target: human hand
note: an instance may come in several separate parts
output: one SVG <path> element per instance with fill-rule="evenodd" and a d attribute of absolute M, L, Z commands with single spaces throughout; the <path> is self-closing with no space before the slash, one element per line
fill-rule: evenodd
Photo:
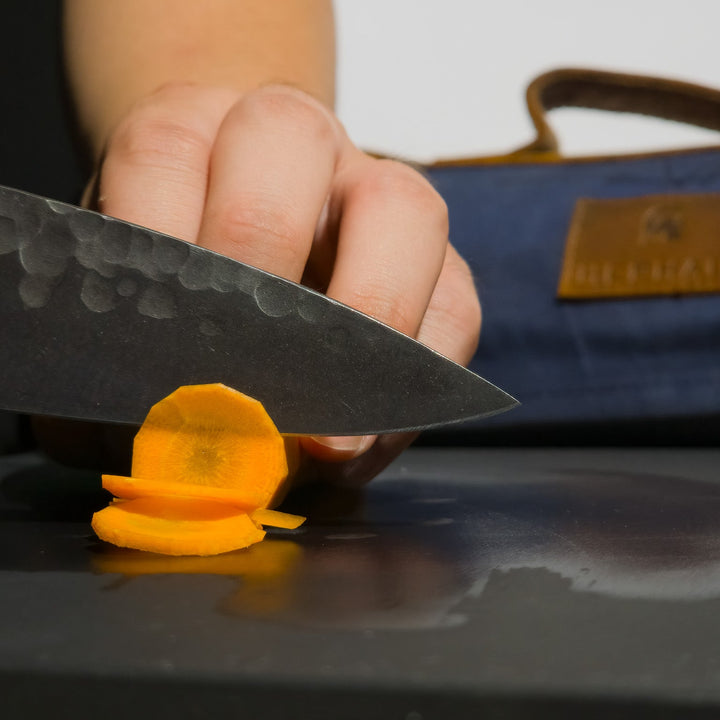
<path fill-rule="evenodd" d="M 286 86 L 269 86 L 247 93 L 204 85 L 178 84 L 164 86 L 135 105 L 111 134 L 85 200 L 100 211 L 203 246 L 297 282 L 303 282 L 398 329 L 462 364 L 468 362 L 476 347 L 480 324 L 480 309 L 470 272 L 448 241 L 448 216 L 444 202 L 422 175 L 400 162 L 373 158 L 355 147 L 332 112 L 307 94 Z M 305 472 L 355 483 L 372 477 L 413 438 L 401 436 L 302 439 Z"/>

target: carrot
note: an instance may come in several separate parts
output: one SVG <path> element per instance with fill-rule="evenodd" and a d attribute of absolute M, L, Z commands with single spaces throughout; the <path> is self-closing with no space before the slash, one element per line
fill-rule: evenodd
<path fill-rule="evenodd" d="M 174 497 L 147 497 L 111 504 L 93 516 L 92 526 L 98 537 L 119 546 L 172 555 L 212 555 L 249 546 L 263 539 L 265 532 L 245 513 L 225 504 L 204 500 Z"/>
<path fill-rule="evenodd" d="M 263 539 L 265 533 L 261 525 L 295 529 L 305 518 L 269 510 L 285 493 L 289 469 L 296 469 L 299 449 L 297 439 L 282 437 L 259 402 L 222 384 L 183 386 L 152 407 L 133 444 L 132 477 L 103 475 L 103 486 L 116 496 L 109 506 L 94 515 L 92 525 L 99 538 L 119 546 L 172 555 L 209 555 L 246 547 Z"/>
<path fill-rule="evenodd" d="M 165 496 L 204 499 L 232 505 L 249 513 L 252 519 L 258 524 L 287 529 L 295 529 L 301 526 L 306 518 L 265 508 L 251 508 L 245 500 L 242 491 L 206 486 L 193 486 L 188 483 L 150 482 L 137 478 L 112 475 L 102 475 L 102 487 L 120 499 L 130 499 Z"/>
<path fill-rule="evenodd" d="M 152 407 L 133 444 L 132 477 L 162 482 L 183 482 L 195 485 L 243 489 L 247 503 L 254 507 L 267 507 L 279 493 L 288 474 L 285 442 L 260 402 L 220 384 L 181 387 Z"/>
<path fill-rule="evenodd" d="M 260 525 L 286 529 L 295 529 L 301 526 L 305 522 L 306 518 L 301 516 L 291 514 L 265 508 L 259 508 L 250 513 L 250 516 L 253 521 Z"/>
<path fill-rule="evenodd" d="M 170 496 L 212 500 L 234 506 L 247 512 L 255 509 L 246 501 L 242 490 L 201 485 L 195 485 L 185 482 L 174 482 L 146 480 L 140 478 L 111 475 L 102 475 L 102 486 L 117 498 L 130 499 L 158 496 Z"/>

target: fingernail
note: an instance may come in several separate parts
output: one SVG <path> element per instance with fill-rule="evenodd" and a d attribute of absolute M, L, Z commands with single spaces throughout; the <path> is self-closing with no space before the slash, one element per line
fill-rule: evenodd
<path fill-rule="evenodd" d="M 373 436 L 314 436 L 313 439 L 316 443 L 335 451 L 349 454 L 358 455 L 368 449 L 374 440 Z"/>

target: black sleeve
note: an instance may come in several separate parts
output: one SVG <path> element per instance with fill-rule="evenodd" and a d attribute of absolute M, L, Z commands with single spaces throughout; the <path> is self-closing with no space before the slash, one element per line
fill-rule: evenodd
<path fill-rule="evenodd" d="M 0 184 L 18 188 L 67 202 L 78 202 L 85 174 L 73 136 L 72 116 L 64 82 L 60 25 L 62 4 L 60 0 L 3 0 L 0 28 L 0 86 L 2 93 L 0 120 Z"/>
<path fill-rule="evenodd" d="M 78 202 L 86 174 L 74 141 L 72 117 L 63 75 L 60 23 L 62 3 L 58 0 L 2 0 L 0 37 L 0 184 L 18 188 L 68 202 Z M 0 454 L 28 448 L 27 419 L 0 410 Z"/>

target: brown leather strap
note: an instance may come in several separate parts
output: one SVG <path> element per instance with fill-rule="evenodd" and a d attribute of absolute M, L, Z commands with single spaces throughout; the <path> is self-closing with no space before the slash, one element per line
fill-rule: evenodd
<path fill-rule="evenodd" d="M 546 114 L 549 110 L 561 107 L 576 107 L 642 114 L 685 123 L 720 131 L 720 91 L 699 85 L 655 77 L 581 69 L 558 69 L 546 73 L 536 78 L 527 88 L 527 103 L 529 112 L 537 132 L 536 139 L 516 153 L 558 153 L 558 142 L 555 134 L 547 121 Z"/>

